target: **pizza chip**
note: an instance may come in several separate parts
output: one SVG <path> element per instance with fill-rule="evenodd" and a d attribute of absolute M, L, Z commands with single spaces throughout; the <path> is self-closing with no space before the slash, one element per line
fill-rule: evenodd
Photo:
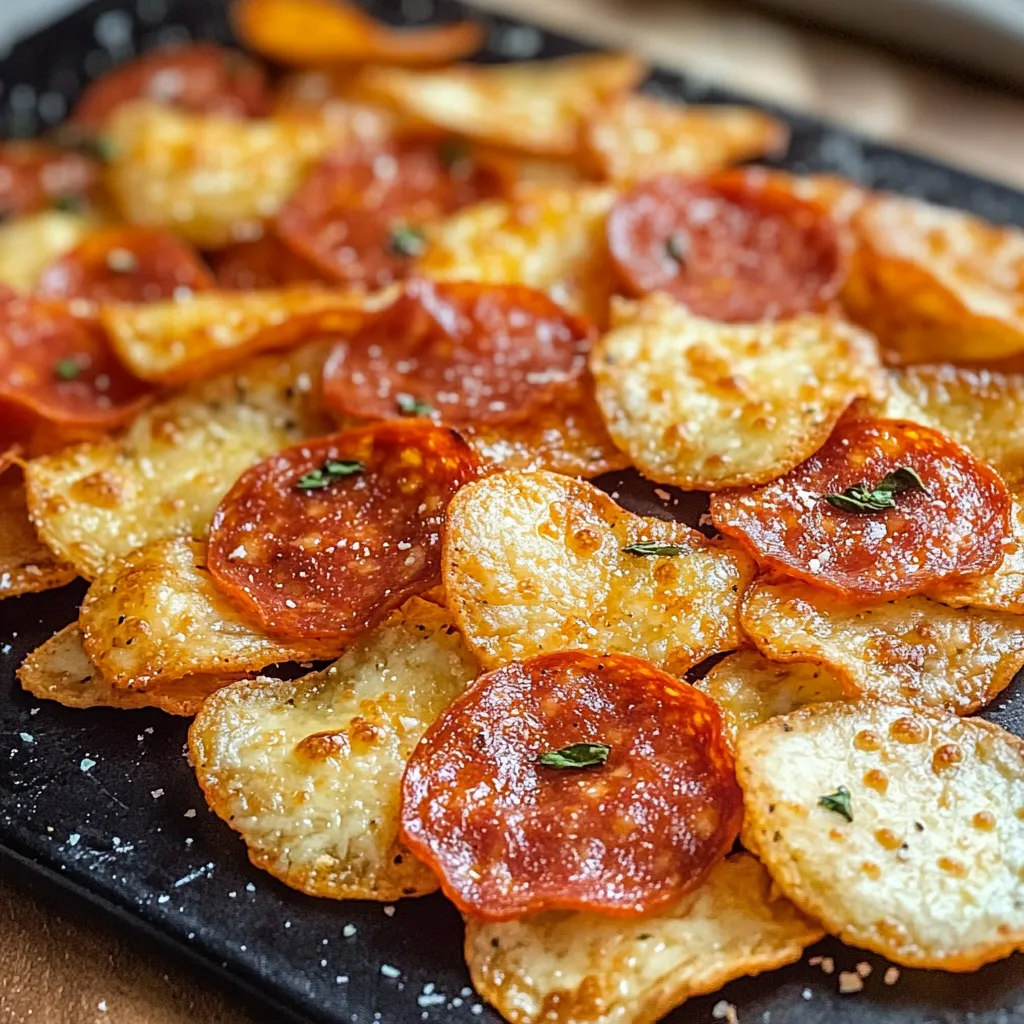
<path fill-rule="evenodd" d="M 775 891 L 765 870 L 750 854 L 740 853 L 721 861 L 700 888 L 667 911 L 632 920 L 585 912 L 551 911 L 517 921 L 492 923 L 469 918 L 466 922 L 465 954 L 475 989 L 512 1024 L 651 1024 L 691 997 L 715 991 L 730 980 L 771 970 L 798 960 L 804 948 L 821 938 L 824 931 Z"/>
<path fill-rule="evenodd" d="M 647 477 L 691 489 L 712 489 L 761 482 L 778 477 L 813 454 L 825 441 L 842 414 L 857 397 L 880 393 L 885 384 L 873 339 L 860 330 L 830 318 L 807 314 L 785 322 L 728 325 L 697 317 L 664 295 L 656 294 L 637 302 L 617 304 L 613 329 L 602 337 L 590 355 L 597 397 L 612 437 Z"/>
<path fill-rule="evenodd" d="M 443 564 L 445 590 L 453 616 L 471 648 L 486 669 L 549 651 L 573 649 L 634 654 L 678 676 L 710 654 L 742 646 L 738 617 L 740 599 L 755 570 L 752 562 L 738 551 L 710 541 L 683 524 L 634 516 L 590 484 L 556 474 L 507 472 L 485 478 L 460 490 L 449 508 Z"/>
<path fill-rule="evenodd" d="M 1024 743 L 992 723 L 868 701 L 807 707 L 744 733 L 738 741 L 737 768 L 746 808 L 744 843 L 763 861 L 776 885 L 800 908 L 848 944 L 873 950 L 905 966 L 968 972 L 1024 946 L 1024 901 L 1020 897 L 1024 864 Z"/>
<path fill-rule="evenodd" d="M 955 609 L 920 595 L 867 606 L 853 606 L 841 599 L 798 582 L 759 582 L 749 589 L 742 608 L 742 626 L 765 656 L 779 662 L 816 662 L 826 667 L 855 694 L 876 700 L 901 703 L 920 708 L 940 708 L 965 716 L 990 701 L 1007 686 L 1024 663 L 1024 616 L 973 608 Z"/>
<path fill-rule="evenodd" d="M 17 292 L 27 294 L 35 289 L 44 270 L 54 261 L 72 250 L 98 226 L 99 221 L 95 214 L 57 210 L 47 210 L 16 218 L 0 226 L 0 285 L 6 285 Z"/>
<path fill-rule="evenodd" d="M 400 782 L 406 761 L 425 729 L 477 674 L 478 668 L 444 610 L 414 597 L 373 631 L 360 638 L 330 668 L 294 681 L 259 679 L 232 684 L 206 703 L 190 730 L 189 747 L 198 779 L 211 808 L 243 836 L 252 862 L 294 888 L 319 897 L 390 900 L 429 893 L 437 888 L 436 878 L 408 852 L 399 839 Z"/>

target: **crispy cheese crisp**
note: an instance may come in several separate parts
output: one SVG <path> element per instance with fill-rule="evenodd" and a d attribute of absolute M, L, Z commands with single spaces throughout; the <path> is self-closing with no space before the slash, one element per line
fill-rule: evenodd
<path fill-rule="evenodd" d="M 56 210 L 47 210 L 22 216 L 0 225 L 0 284 L 13 288 L 16 292 L 27 294 L 34 290 L 43 272 L 51 263 L 72 250 L 99 226 L 100 220 L 95 214 Z"/>
<path fill-rule="evenodd" d="M 414 597 L 373 631 L 360 638 L 328 669 L 294 681 L 259 679 L 233 684 L 206 703 L 189 732 L 190 756 L 210 807 L 243 836 L 252 862 L 294 888 L 316 896 L 386 900 L 429 893 L 438 887 L 435 877 L 409 853 L 399 839 L 399 791 L 404 764 L 425 729 L 477 674 L 478 668 L 444 610 Z"/>
<path fill-rule="evenodd" d="M 616 305 L 613 328 L 599 340 L 591 355 L 597 398 L 612 437 L 644 474 L 655 480 L 692 489 L 710 489 L 768 481 L 786 472 L 818 450 L 848 406 L 859 397 L 883 392 L 884 382 L 874 341 L 862 331 L 829 317 L 810 315 L 773 323 L 727 325 L 697 317 L 664 295 L 657 294 L 637 302 Z"/>
<path fill-rule="evenodd" d="M 751 856 L 742 852 L 720 862 L 700 888 L 669 909 L 635 921 L 584 912 L 549 911 L 520 921 L 493 923 L 467 918 L 465 954 L 475 989 L 513 1024 L 651 1024 L 691 997 L 712 992 L 734 978 L 775 969 L 798 959 L 805 947 L 818 940 L 824 931 L 775 891 L 764 868 Z"/>
<path fill-rule="evenodd" d="M 737 769 L 746 808 L 744 844 L 763 861 L 776 885 L 799 907 L 848 944 L 871 949 L 905 966 L 971 971 L 1024 945 L 1024 901 L 1020 900 L 1024 850 L 1024 743 L 992 723 L 874 702 L 807 707 L 742 734 L 738 742 Z"/>
<path fill-rule="evenodd" d="M 872 605 L 857 606 L 801 583 L 758 582 L 747 592 L 742 611 L 742 626 L 764 655 L 779 662 L 816 662 L 826 667 L 853 692 L 872 699 L 968 714 L 990 701 L 1007 686 L 1024 663 L 1024 616 L 973 608 L 952 608 L 920 595 Z"/>
<path fill-rule="evenodd" d="M 678 676 L 711 653 L 742 646 L 737 617 L 740 598 L 755 570 L 752 562 L 738 551 L 710 541 L 685 525 L 634 516 L 591 484 L 550 473 L 505 472 L 485 478 L 460 490 L 449 508 L 443 562 L 444 584 L 449 606 L 471 649 L 486 668 L 549 651 L 573 649 L 634 654 Z"/>
<path fill-rule="evenodd" d="M 29 518 L 24 483 L 20 472 L 11 471 L 3 472 L 0 466 L 0 599 L 42 591 L 65 585 L 77 576 L 73 567 L 61 561 L 39 538 Z"/>

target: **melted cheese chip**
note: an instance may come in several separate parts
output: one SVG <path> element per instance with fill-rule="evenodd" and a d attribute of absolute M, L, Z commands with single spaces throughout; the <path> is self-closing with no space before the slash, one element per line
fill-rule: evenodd
<path fill-rule="evenodd" d="M 465 954 L 475 988 L 512 1024 L 650 1024 L 691 997 L 713 992 L 732 979 L 771 970 L 798 960 L 804 948 L 819 939 L 824 931 L 774 891 L 765 869 L 749 854 L 737 854 L 719 863 L 699 889 L 670 910 L 635 920 L 578 912 L 546 912 L 521 921 L 496 923 L 467 919 Z"/>
<path fill-rule="evenodd" d="M 50 264 L 73 249 L 91 233 L 100 223 L 96 215 L 50 210 L 17 217 L 0 226 L 0 283 L 9 286 L 19 293 L 28 294 L 35 289 L 42 273 Z"/>
<path fill-rule="evenodd" d="M 85 650 L 107 681 L 116 686 L 144 689 L 160 682 L 200 674 L 235 678 L 277 663 L 335 657 L 343 646 L 338 642 L 316 641 L 287 642 L 270 636 L 248 620 L 216 587 L 205 564 L 205 542 L 176 538 L 146 546 L 110 563 L 92 583 L 82 603 L 79 622 L 84 635 Z"/>
<path fill-rule="evenodd" d="M 858 702 L 808 707 L 744 733 L 738 741 L 737 772 L 745 803 L 744 844 L 759 856 L 782 892 L 845 942 L 875 951 L 903 965 L 967 972 L 1024 946 L 1024 743 L 988 721 L 921 712 L 882 703 Z"/>
<path fill-rule="evenodd" d="M 77 575 L 73 567 L 60 561 L 46 545 L 41 542 L 29 518 L 24 485 L 20 473 L 0 471 L 0 599 L 47 590 L 67 584 Z"/>
<path fill-rule="evenodd" d="M 692 489 L 711 489 L 764 482 L 781 475 L 813 454 L 825 441 L 843 412 L 856 398 L 878 392 L 885 385 L 873 339 L 860 330 L 832 318 L 808 315 L 784 322 L 731 325 L 698 318 L 666 296 L 654 295 L 638 302 L 616 305 L 613 329 L 602 337 L 590 355 L 597 397 L 611 436 L 645 475 L 657 481 Z"/>
<path fill-rule="evenodd" d="M 55 701 L 65 706 L 80 709 L 98 707 L 125 709 L 157 708 L 169 714 L 188 717 L 193 716 L 206 698 L 226 682 L 222 677 L 198 677 L 182 679 L 154 686 L 147 691 L 117 688 L 106 681 L 84 651 L 82 634 L 77 624 L 70 624 L 28 655 L 16 674 L 23 688 L 37 698 Z"/>
<path fill-rule="evenodd" d="M 738 616 L 740 598 L 754 572 L 753 564 L 743 553 L 710 541 L 686 525 L 639 517 L 623 510 L 607 495 L 588 483 L 549 473 L 510 472 L 489 476 L 460 490 L 449 508 L 443 559 L 444 584 L 449 606 L 470 647 L 487 669 L 545 652 L 573 649 L 634 654 L 678 675 L 708 655 L 742 645 Z M 671 552 L 651 555 L 623 550 L 637 544 L 667 546 Z"/>
<path fill-rule="evenodd" d="M 1005 688 L 1024 664 L 1024 616 L 973 608 L 955 609 L 920 595 L 871 606 L 854 606 L 802 584 L 759 582 L 748 591 L 742 610 L 742 626 L 766 656 L 778 662 L 809 661 L 823 664 L 857 695 L 924 708 L 941 708 L 963 715 L 982 707 Z"/>
<path fill-rule="evenodd" d="M 320 374 L 326 349 L 321 345 L 311 345 L 282 356 L 271 355 L 252 360 L 245 368 L 214 377 L 142 412 L 121 436 L 73 447 L 29 461 L 26 468 L 28 503 L 33 522 L 45 544 L 86 578 L 94 578 L 108 561 L 157 540 L 178 536 L 205 536 L 217 505 L 242 472 L 257 461 L 305 437 L 328 432 L 329 426 L 320 414 Z"/>
<path fill-rule="evenodd" d="M 444 610 L 414 598 L 381 625 L 355 642 L 331 668 L 295 681 L 260 679 L 232 684 L 205 704 L 188 735 L 191 759 L 209 806 L 243 836 L 252 862 L 293 887 L 316 896 L 388 900 L 431 892 L 438 887 L 435 877 L 399 841 L 400 780 L 408 757 L 427 727 L 477 674 L 478 668 Z"/>

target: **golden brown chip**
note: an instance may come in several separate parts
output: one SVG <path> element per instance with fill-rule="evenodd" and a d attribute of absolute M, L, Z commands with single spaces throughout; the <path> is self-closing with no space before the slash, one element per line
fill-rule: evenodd
<path fill-rule="evenodd" d="M 189 732 L 191 759 L 210 807 L 243 836 L 252 862 L 293 887 L 316 896 L 388 900 L 432 892 L 438 883 L 429 870 L 413 858 L 399 839 L 400 783 L 406 760 L 427 727 L 479 671 L 445 611 L 415 597 L 374 630 L 358 639 L 330 669 L 293 681 L 258 679 L 230 685 L 205 704 Z"/>
<path fill-rule="evenodd" d="M 0 474 L 0 599 L 47 590 L 67 584 L 77 575 L 73 567 L 60 561 L 38 537 L 29 517 L 24 484 L 21 473 L 14 470 Z"/>
<path fill-rule="evenodd" d="M 762 860 L 781 891 L 845 942 L 873 950 L 904 965 L 967 972 L 1024 946 L 1024 899 L 1020 898 L 1024 862 L 1024 743 L 993 723 L 872 702 L 816 705 L 770 721 L 739 736 L 736 767 L 745 802 L 744 843 Z"/>
<path fill-rule="evenodd" d="M 1024 662 L 1024 616 L 973 608 L 952 608 L 920 595 L 869 606 L 853 606 L 825 592 L 794 582 L 757 582 L 748 592 L 742 608 L 742 626 L 765 656 L 780 662 L 815 662 L 824 665 L 856 695 L 923 708 L 942 708 L 964 716 L 987 703 L 1009 684 Z"/>
<path fill-rule="evenodd" d="M 776 893 L 764 868 L 751 856 L 742 852 L 719 863 L 699 889 L 669 910 L 636 920 L 579 912 L 546 912 L 521 921 L 494 923 L 469 919 L 466 923 L 465 954 L 475 988 L 512 1024 L 651 1024 L 693 996 L 713 992 L 733 978 L 761 973 L 798 960 L 804 948 L 819 939 L 824 931 Z"/>
<path fill-rule="evenodd" d="M 41 212 L 18 217 L 0 226 L 0 283 L 26 294 L 34 290 L 44 269 L 51 263 L 71 250 L 98 226 L 99 220 L 97 215 L 55 210 Z"/>
<path fill-rule="evenodd" d="M 639 517 L 625 511 L 594 485 L 548 472 L 495 474 L 461 489 L 449 509 L 442 570 L 449 606 L 471 649 L 486 668 L 545 652 L 575 648 L 638 655 L 678 675 L 710 654 L 741 646 L 738 605 L 755 567 L 741 552 L 710 541 L 686 525 Z"/>
<path fill-rule="evenodd" d="M 881 393 L 885 383 L 874 342 L 865 332 L 832 318 L 808 314 L 786 322 L 731 325 L 698 318 L 666 296 L 657 294 L 635 303 L 615 303 L 612 330 L 603 336 L 590 354 L 597 398 L 613 440 L 648 478 L 692 489 L 711 489 L 769 481 L 808 458 L 822 445 L 845 410 L 856 397 Z"/>

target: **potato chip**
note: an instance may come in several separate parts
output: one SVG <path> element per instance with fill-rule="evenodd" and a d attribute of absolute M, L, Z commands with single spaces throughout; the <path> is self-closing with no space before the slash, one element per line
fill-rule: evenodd
<path fill-rule="evenodd" d="M 292 288 L 254 292 L 208 292 L 190 295 L 187 299 L 135 304 L 119 303 L 102 306 L 100 317 L 121 360 L 140 378 L 157 383 L 178 385 L 206 377 L 249 355 L 272 349 L 288 348 L 322 335 L 347 335 L 362 325 L 368 313 L 381 304 L 381 300 L 359 292 Z"/>
<path fill-rule="evenodd" d="M 321 118 L 295 119 L 234 119 L 222 116 L 193 114 L 148 102 L 134 102 L 117 109 L 106 131 L 114 154 L 108 166 L 108 186 L 118 211 L 130 223 L 171 230 L 201 248 L 213 249 L 261 235 L 264 220 L 276 214 L 314 162 L 330 148 L 344 143 L 349 135 L 344 125 Z"/>
<path fill-rule="evenodd" d="M 425 729 L 477 674 L 478 668 L 444 610 L 414 598 L 373 631 L 360 638 L 327 670 L 293 681 L 259 679 L 233 684 L 207 702 L 189 732 L 191 759 L 210 807 L 243 836 L 252 862 L 294 888 L 321 897 L 389 900 L 428 893 L 438 888 L 435 878 L 399 841 L 399 784 L 406 761 Z"/>
<path fill-rule="evenodd" d="M 743 650 L 727 656 L 712 667 L 708 674 L 692 684 L 718 702 L 727 728 L 734 742 L 740 733 L 771 719 L 810 704 L 845 699 L 846 690 L 842 682 L 826 666 L 809 662 L 795 662 L 784 664 L 770 661 L 757 651 Z"/>
<path fill-rule="evenodd" d="M 598 401 L 613 439 L 648 478 L 692 489 L 711 489 L 771 480 L 799 464 L 822 445 L 845 410 L 856 397 L 878 393 L 885 385 L 873 339 L 862 331 L 832 318 L 810 315 L 773 323 L 728 325 L 696 317 L 664 295 L 657 294 L 636 302 L 616 304 L 613 329 L 601 338 L 590 355 Z"/>
<path fill-rule="evenodd" d="M 664 174 L 682 174 L 694 176 L 711 173 L 735 163 L 783 152 L 790 134 L 784 123 L 759 110 L 749 107 L 719 105 L 707 106 L 687 106 L 642 95 L 628 94 L 619 97 L 596 112 L 587 124 L 582 141 L 586 162 L 600 178 L 618 182 L 628 182 Z"/>
<path fill-rule="evenodd" d="M 668 910 L 633 921 L 587 912 L 546 912 L 524 920 L 496 923 L 467 919 L 465 954 L 475 989 L 512 1024 L 650 1024 L 691 997 L 712 992 L 734 978 L 762 973 L 798 960 L 804 948 L 819 939 L 824 931 L 776 893 L 764 868 L 750 854 L 740 853 L 721 861 L 699 889 Z"/>
<path fill-rule="evenodd" d="M 627 54 L 584 54 L 555 59 L 482 66 L 463 65 L 431 72 L 412 72 L 390 67 L 369 70 L 363 81 L 370 92 L 394 104 L 401 113 L 421 119 L 438 128 L 501 147 L 542 155 L 571 157 L 576 151 L 583 122 L 610 100 L 632 89 L 647 72 L 641 60 Z"/>
<path fill-rule="evenodd" d="M 855 606 L 801 583 L 759 582 L 749 589 L 742 610 L 742 626 L 765 656 L 780 662 L 820 662 L 852 691 L 862 696 L 924 708 L 942 708 L 963 715 L 982 707 L 1006 687 L 1024 664 L 1024 616 L 973 608 L 953 609 L 921 595 L 868 606 Z"/>
<path fill-rule="evenodd" d="M 47 590 L 67 584 L 77 575 L 73 567 L 62 562 L 39 539 L 29 517 L 23 480 L 20 472 L 3 472 L 0 465 L 0 566 L 0 599 Z"/>
<path fill-rule="evenodd" d="M 72 708 L 105 707 L 123 709 L 157 708 L 169 714 L 189 717 L 194 715 L 203 701 L 213 692 L 225 684 L 225 679 L 215 676 L 180 679 L 154 686 L 146 691 L 116 688 L 104 679 L 85 653 L 82 644 L 82 634 L 77 624 L 71 624 L 56 634 L 29 655 L 18 670 L 17 676 L 23 688 L 37 698 L 51 700 Z"/>
<path fill-rule="evenodd" d="M 116 687 L 144 689 L 161 682 L 202 674 L 234 679 L 277 663 L 336 657 L 344 646 L 344 641 L 286 641 L 269 635 L 231 602 L 216 586 L 206 566 L 206 543 L 175 537 L 148 545 L 109 563 L 92 583 L 83 601 L 79 619 L 86 652 L 107 682 Z"/>
<path fill-rule="evenodd" d="M 416 264 L 418 272 L 437 280 L 523 284 L 547 292 L 551 298 L 575 312 L 581 312 L 601 327 L 607 323 L 610 297 L 618 287 L 604 237 L 606 216 L 615 198 L 615 190 L 605 187 L 520 186 L 511 200 L 476 203 L 426 230 L 427 248 Z"/>
<path fill-rule="evenodd" d="M 969 972 L 1024 945 L 1024 905 L 1020 882 L 1024 869 L 1024 743 L 992 723 L 868 702 L 807 707 L 742 734 L 738 742 L 737 769 L 746 804 L 744 843 L 761 858 L 781 892 L 845 942 L 875 951 L 906 966 Z"/>
<path fill-rule="evenodd" d="M 69 252 L 98 226 L 100 220 L 93 214 L 48 210 L 16 218 L 0 226 L 0 284 L 9 286 L 19 293 L 27 294 L 34 290 L 44 269 L 55 260 Z"/>
<path fill-rule="evenodd" d="M 1024 234 L 1020 229 L 995 226 L 968 214 L 897 196 L 876 195 L 863 206 L 853 221 L 858 243 L 842 298 L 852 318 L 872 330 L 886 348 L 886 356 L 896 363 L 971 362 L 1002 359 L 1024 352 Z"/>
<path fill-rule="evenodd" d="M 124 434 L 31 460 L 25 468 L 29 510 L 41 538 L 59 558 L 71 563 L 80 574 L 93 579 L 107 561 L 158 540 L 178 536 L 204 537 L 216 507 L 240 474 L 252 464 L 291 443 L 329 430 L 320 413 L 320 373 L 327 350 L 316 343 L 283 355 L 268 355 L 252 360 L 246 367 L 201 382 L 140 414 Z"/>
<path fill-rule="evenodd" d="M 753 563 L 739 552 L 711 541 L 684 525 L 629 514 L 593 485 L 556 474 L 509 472 L 493 475 L 461 489 L 449 507 L 443 571 L 448 604 L 471 649 L 486 668 L 545 652 L 572 649 L 634 654 L 678 676 L 710 654 L 742 646 L 738 615 L 739 600 L 754 572 Z"/>

